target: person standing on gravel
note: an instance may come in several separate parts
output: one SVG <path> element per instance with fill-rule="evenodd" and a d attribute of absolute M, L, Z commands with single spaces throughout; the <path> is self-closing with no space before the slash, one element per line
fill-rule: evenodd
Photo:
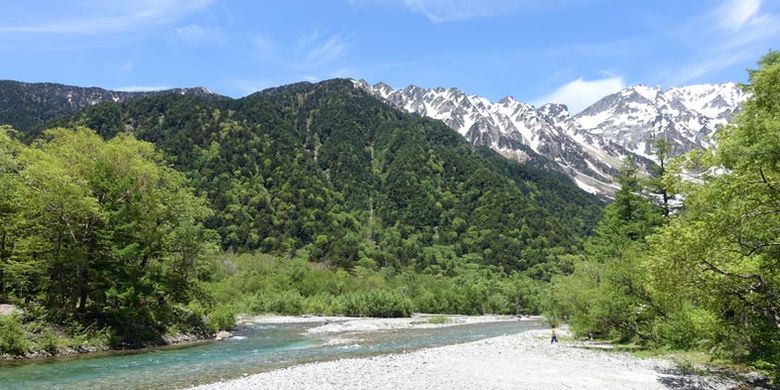
<path fill-rule="evenodd" d="M 556 343 L 558 342 L 556 328 L 555 326 L 552 326 L 551 335 L 551 344 Z"/>

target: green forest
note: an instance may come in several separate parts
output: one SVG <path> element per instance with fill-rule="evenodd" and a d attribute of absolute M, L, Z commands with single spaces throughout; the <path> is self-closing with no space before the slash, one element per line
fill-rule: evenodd
<path fill-rule="evenodd" d="M 417 312 L 479 314 L 545 314 L 552 322 L 567 321 L 576 333 L 659 350 L 703 351 L 714 357 L 752 366 L 780 378 L 780 91 L 780 52 L 769 52 L 749 74 L 750 83 L 743 88 L 753 94 L 731 125 L 719 130 L 716 149 L 698 150 L 671 160 L 664 140 L 654 142 L 660 163 L 648 179 L 629 157 L 617 177 L 622 187 L 607 205 L 581 190 L 563 173 L 549 170 L 540 155 L 522 165 L 470 144 L 442 123 L 397 111 L 343 80 L 294 84 L 235 99 L 173 94 L 146 96 L 120 103 L 101 103 L 39 126 L 0 129 L 0 302 L 22 307 L 22 315 L 0 317 L 0 351 L 15 354 L 99 345 L 122 348 L 159 344 L 177 334 L 207 335 L 233 326 L 238 313 L 323 314 L 393 317 Z"/>
<path fill-rule="evenodd" d="M 642 183 L 630 161 L 620 173 L 621 190 L 606 208 L 593 236 L 586 242 L 584 252 L 574 264 L 574 273 L 554 276 L 549 310 L 555 316 L 566 319 L 577 333 L 666 350 L 704 351 L 716 358 L 754 366 L 780 379 L 780 157 L 780 52 L 771 52 L 760 60 L 758 69 L 749 71 L 750 84 L 744 86 L 752 95 L 732 124 L 718 131 L 718 148 L 693 152 L 660 166 L 655 179 Z M 677 193 L 684 196 L 683 206 L 674 213 L 665 213 L 662 202 L 651 202 L 648 193 L 657 193 L 660 200 Z M 659 157 L 666 149 L 661 144 Z"/>
<path fill-rule="evenodd" d="M 578 189 L 563 173 L 548 171 L 543 162 L 522 165 L 508 161 L 486 149 L 472 149 L 461 136 L 439 122 L 399 112 L 353 86 L 351 80 L 334 80 L 316 84 L 304 83 L 269 90 L 236 100 L 178 94 L 160 94 L 118 103 L 102 103 L 39 127 L 2 130 L 2 241 L 0 255 L 1 300 L 23 308 L 23 318 L 4 317 L 2 328 L 9 345 L 0 348 L 15 353 L 98 343 L 117 348 L 156 344 L 175 334 L 205 334 L 232 326 L 236 313 L 343 314 L 367 316 L 407 316 L 412 312 L 457 313 L 540 313 L 551 276 L 571 270 L 573 258 L 600 217 L 602 202 Z"/>

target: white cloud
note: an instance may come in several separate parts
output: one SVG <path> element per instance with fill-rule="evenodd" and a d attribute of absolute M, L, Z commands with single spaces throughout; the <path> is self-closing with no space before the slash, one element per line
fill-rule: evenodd
<path fill-rule="evenodd" d="M 547 0 L 543 1 L 527 0 L 348 0 L 353 5 L 365 3 L 376 4 L 381 3 L 398 4 L 415 13 L 421 14 L 434 23 L 452 22 L 526 11 L 534 11 L 559 7 L 572 3 L 591 2 L 595 0 Z"/>
<path fill-rule="evenodd" d="M 625 85 L 622 77 L 616 76 L 590 81 L 579 78 L 561 86 L 551 93 L 547 95 L 535 100 L 533 104 L 538 106 L 547 103 L 553 103 L 566 104 L 572 114 L 577 113 L 581 111 L 605 96 L 625 88 Z"/>
<path fill-rule="evenodd" d="M 513 2 L 507 1 L 491 1 L 469 0 L 404 0 L 403 2 L 405 7 L 412 11 L 423 15 L 433 22 L 438 23 L 465 20 L 475 18 L 495 15 L 504 11 Z"/>
<path fill-rule="evenodd" d="M 294 59 L 288 62 L 299 68 L 309 69 L 312 68 L 319 68 L 331 64 L 344 57 L 348 52 L 351 45 L 350 41 L 341 34 L 331 34 L 323 33 L 317 29 L 312 32 L 301 36 L 298 42 L 297 48 L 291 53 L 287 53 L 287 57 Z"/>
<path fill-rule="evenodd" d="M 177 28 L 175 32 L 178 39 L 189 45 L 208 44 L 221 43 L 225 38 L 223 31 L 217 26 L 205 26 L 198 24 L 191 24 L 184 27 Z"/>
<path fill-rule="evenodd" d="M 780 38 L 780 15 L 777 11 L 777 5 L 768 4 L 760 0 L 724 0 L 711 11 L 692 20 L 682 30 L 681 35 L 688 41 L 691 48 L 689 57 L 681 63 L 668 70 L 666 78 L 669 84 L 674 85 L 689 83 L 698 79 L 724 70 L 739 63 L 757 59 L 769 49 L 773 47 Z"/>
<path fill-rule="evenodd" d="M 306 58 L 308 63 L 323 64 L 332 62 L 344 55 L 346 52 L 349 44 L 341 37 L 343 36 L 337 34 L 331 36 L 322 42 L 316 42 L 312 47 L 308 48 L 308 52 Z"/>
<path fill-rule="evenodd" d="M 131 86 L 126 86 L 114 88 L 114 90 L 120 91 L 131 92 L 144 92 L 159 91 L 171 89 L 171 86 L 161 85 L 151 85 L 147 86 L 143 85 L 135 85 Z"/>
<path fill-rule="evenodd" d="M 209 6 L 215 0 L 145 0 L 123 1 L 84 0 L 73 4 L 64 5 L 55 3 L 43 14 L 37 13 L 30 15 L 14 15 L 15 19 L 20 19 L 25 21 L 17 24 L 0 24 L 0 33 L 9 34 L 54 34 L 77 35 L 95 35 L 139 31 L 151 26 L 164 24 L 178 19 L 183 16 Z"/>
<path fill-rule="evenodd" d="M 741 29 L 757 16 L 762 4 L 762 0 L 729 0 L 724 2 L 713 11 L 711 15 L 713 22 L 720 28 L 729 31 L 737 31 Z"/>

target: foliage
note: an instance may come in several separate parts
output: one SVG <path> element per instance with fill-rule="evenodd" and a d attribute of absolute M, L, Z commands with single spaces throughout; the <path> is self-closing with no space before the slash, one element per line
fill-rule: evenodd
<path fill-rule="evenodd" d="M 160 339 L 162 334 L 207 326 L 212 330 L 232 327 L 236 312 L 260 312 L 408 316 L 413 310 L 437 313 L 539 313 L 548 291 L 545 280 L 571 269 L 573 256 L 582 250 L 582 236 L 589 234 L 602 209 L 597 199 L 579 190 L 565 174 L 547 171 L 544 162 L 520 164 L 503 159 L 492 151 L 472 149 L 463 138 L 442 123 L 399 112 L 342 79 L 315 84 L 303 83 L 261 92 L 241 99 L 217 99 L 189 94 L 157 94 L 120 103 L 100 103 L 53 123 L 43 132 L 37 122 L 69 111 L 48 112 L 26 125 L 24 135 L 6 127 L 0 128 L 0 258 L 0 300 L 37 308 L 29 320 L 66 330 L 68 341 L 77 344 L 97 337 L 114 346 L 138 346 Z M 40 330 L 33 332 L 46 349 L 57 347 Z M 17 119 L 31 119 L 26 110 Z"/>
<path fill-rule="evenodd" d="M 576 332 L 635 341 L 660 348 L 704 350 L 741 362 L 749 362 L 768 373 L 776 380 L 780 379 L 780 291 L 780 183 L 780 52 L 771 52 L 759 62 L 759 69 L 750 71 L 750 85 L 744 86 L 752 95 L 732 124 L 718 132 L 718 149 L 693 152 L 668 165 L 663 178 L 650 183 L 657 194 L 659 186 L 684 195 L 684 208 L 675 214 L 669 214 L 667 206 L 665 224 L 659 225 L 659 216 L 650 203 L 637 195 L 641 190 L 635 181 L 623 179 L 623 186 L 614 203 L 608 206 L 596 234 L 588 243 L 582 260 L 576 264 L 574 275 L 557 278 L 553 290 L 553 308 L 569 316 Z"/>
<path fill-rule="evenodd" d="M 686 183 L 682 185 L 686 198 L 684 215 L 653 239 L 655 249 L 653 273 L 656 287 L 660 293 L 673 285 L 676 295 L 661 294 L 664 300 L 686 299 L 717 315 L 722 330 L 724 349 L 738 359 L 780 361 L 780 253 L 777 249 L 780 232 L 780 195 L 776 182 L 780 179 L 780 72 L 780 52 L 771 52 L 759 62 L 760 68 L 750 72 L 750 85 L 745 87 L 752 95 L 732 125 L 721 130 L 718 135 L 719 148 L 701 155 L 693 155 L 681 162 L 683 167 L 698 168 L 702 173 L 701 183 Z M 764 366 L 780 378 L 780 365 Z"/>
<path fill-rule="evenodd" d="M 236 325 L 236 312 L 232 307 L 226 306 L 218 306 L 218 307 L 210 311 L 207 324 L 212 331 L 216 332 L 222 330 L 232 330 Z"/>
<path fill-rule="evenodd" d="M 254 313 L 351 315 L 356 316 L 407 316 L 413 312 L 480 314 L 486 313 L 517 314 L 518 306 L 526 314 L 539 314 L 546 291 L 546 284 L 519 273 L 507 274 L 500 270 L 465 264 L 456 266 L 446 275 L 429 271 L 421 273 L 411 268 L 399 270 L 392 268 L 372 269 L 358 266 L 351 271 L 323 267 L 300 258 L 286 259 L 261 254 L 223 255 L 213 262 L 212 279 L 204 284 L 203 288 L 212 292 L 211 299 L 201 305 L 233 305 L 239 312 Z"/>
<path fill-rule="evenodd" d="M 450 322 L 450 320 L 448 317 L 439 315 L 440 316 L 433 316 L 426 319 L 425 322 L 429 324 L 445 324 Z"/>
<path fill-rule="evenodd" d="M 615 201 L 606 207 L 603 218 L 597 227 L 596 232 L 587 245 L 584 257 L 575 263 L 575 271 L 572 275 L 557 277 L 554 284 L 552 301 L 554 310 L 564 316 L 569 316 L 572 328 L 579 333 L 587 333 L 597 336 L 615 338 L 626 341 L 638 338 L 645 339 L 652 337 L 650 330 L 653 320 L 661 311 L 652 301 L 646 286 L 647 275 L 642 257 L 648 252 L 645 238 L 661 224 L 661 213 L 649 200 L 642 196 L 636 166 L 629 158 L 619 172 L 618 178 L 621 188 L 616 194 Z"/>
<path fill-rule="evenodd" d="M 411 315 L 411 303 L 409 299 L 404 297 L 396 291 L 380 290 L 370 290 L 366 292 L 354 292 L 345 294 L 339 297 L 343 303 L 344 314 L 349 316 L 372 317 L 407 317 Z"/>
<path fill-rule="evenodd" d="M 0 352 L 15 355 L 23 355 L 28 349 L 28 344 L 24 333 L 20 323 L 18 317 L 14 315 L 2 315 L 0 318 Z"/>
<path fill-rule="evenodd" d="M 74 321 L 84 327 L 111 328 L 121 338 L 128 339 L 145 334 L 153 338 L 166 323 L 159 320 L 176 305 L 185 305 L 199 292 L 193 282 L 200 276 L 202 260 L 215 240 L 215 235 L 199 224 L 211 213 L 204 201 L 191 193 L 182 174 L 162 164 L 162 157 L 151 145 L 124 134 L 106 142 L 87 128 L 69 129 L 59 128 L 47 131 L 44 137 L 29 146 L 14 141 L 7 128 L 0 130 L 0 179 L 7 184 L 0 209 L 6 218 L 0 233 L 0 272 L 2 287 L 0 298 L 45 308 L 45 316 L 55 323 L 65 324 Z"/>
<path fill-rule="evenodd" d="M 473 151 L 463 138 L 442 123 L 398 112 L 353 86 L 349 80 L 334 80 L 316 84 L 302 83 L 266 91 L 236 100 L 218 100 L 176 95 L 160 95 L 126 102 L 97 105 L 59 123 L 80 124 L 95 128 L 108 139 L 129 130 L 139 138 L 154 143 L 179 170 L 185 172 L 198 192 L 206 196 L 214 213 L 205 224 L 219 232 L 223 249 L 241 252 L 257 250 L 285 257 L 304 249 L 311 260 L 348 269 L 365 260 L 381 266 L 446 267 L 448 259 L 470 255 L 484 264 L 497 265 L 508 271 L 537 267 L 536 277 L 547 278 L 556 271 L 559 256 L 580 251 L 581 235 L 589 233 L 600 212 L 599 201 L 577 189 L 570 179 L 547 170 L 511 162 L 488 150 Z"/>

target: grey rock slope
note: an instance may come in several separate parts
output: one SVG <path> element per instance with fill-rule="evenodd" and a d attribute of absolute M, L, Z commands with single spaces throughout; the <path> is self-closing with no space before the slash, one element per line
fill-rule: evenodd
<path fill-rule="evenodd" d="M 510 97 L 493 102 L 483 97 L 468 94 L 456 88 L 423 88 L 412 85 L 401 89 L 395 89 L 384 83 L 370 84 L 364 81 L 354 80 L 355 85 L 405 111 L 440 120 L 458 132 L 474 145 L 488 146 L 508 158 L 523 162 L 529 157 L 524 150 L 528 148 L 552 160 L 584 190 L 609 197 L 617 188 L 613 178 L 623 159 L 630 154 L 646 166 L 653 160 L 652 141 L 660 137 L 670 141 L 673 156 L 696 148 L 706 148 L 714 145 L 712 137 L 719 125 L 727 123 L 738 110 L 747 95 L 733 83 L 710 85 L 697 85 L 666 90 L 638 85 L 605 97 L 578 114 L 572 115 L 564 104 L 551 104 L 535 107 Z"/>

